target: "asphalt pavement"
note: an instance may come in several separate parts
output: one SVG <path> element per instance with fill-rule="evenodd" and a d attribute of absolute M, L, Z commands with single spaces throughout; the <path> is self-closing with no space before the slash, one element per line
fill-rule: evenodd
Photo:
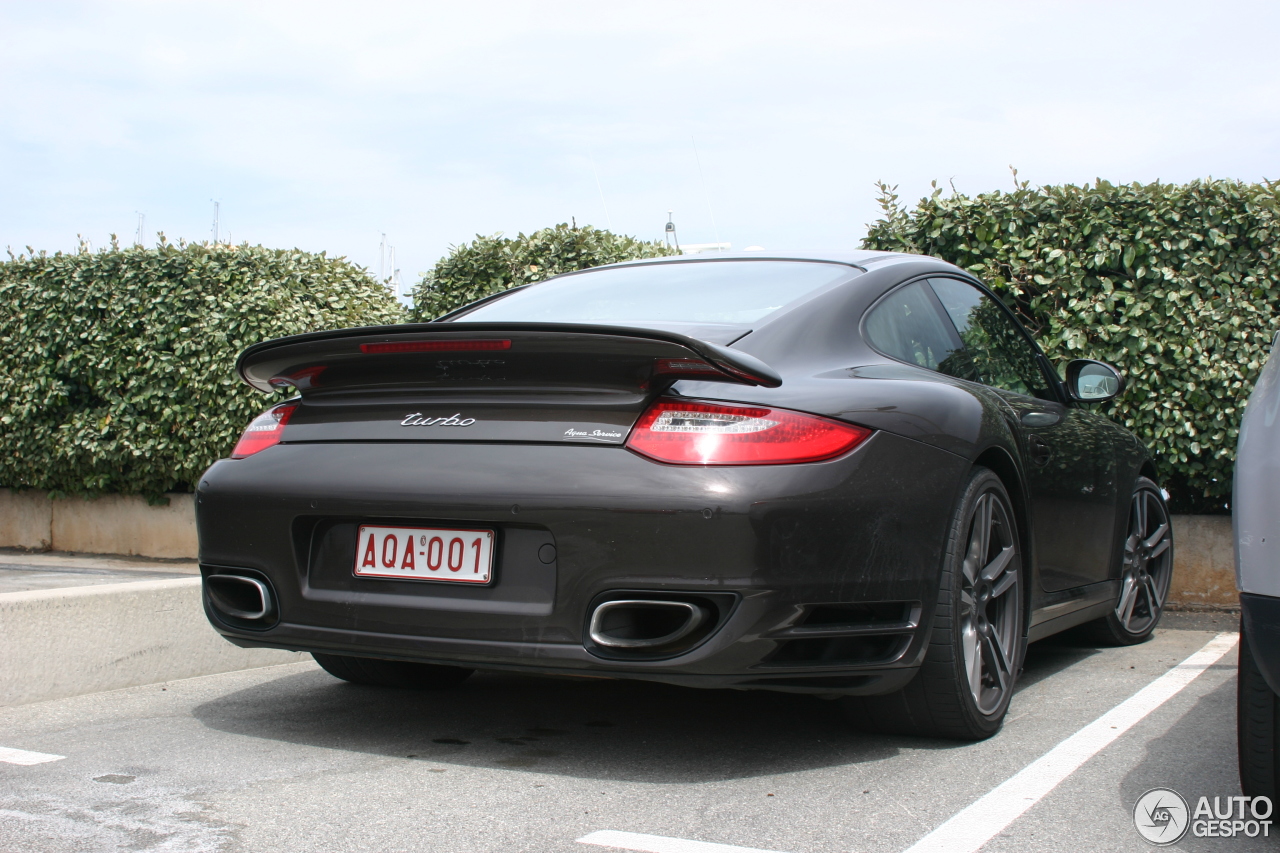
<path fill-rule="evenodd" d="M 1170 614 L 1153 640 L 1135 648 L 1099 648 L 1074 635 L 1034 644 L 1004 730 L 977 745 L 849 731 L 832 703 L 811 697 L 760 692 L 704 691 L 637 682 L 479 673 L 458 690 L 418 693 L 353 686 L 333 679 L 308 661 L 0 709 L 0 850 L 5 851 L 428 851 L 602 851 L 592 840 L 638 849 L 730 853 L 735 847 L 788 853 L 899 852 L 935 840 L 993 798 L 1028 792 L 982 851 L 1142 851 L 1153 849 L 1134 830 L 1133 805 L 1149 788 L 1172 787 L 1189 801 L 1240 794 L 1235 764 L 1235 655 L 1231 616 Z M 1168 850 L 1259 851 L 1280 849 L 1277 839 L 1187 837 Z M 1095 745 L 1047 782 L 1044 757 L 1064 742 L 1077 743 L 1083 730 Z M 1141 707 L 1107 739 L 1112 710 Z M 1152 706 L 1151 695 L 1181 672 L 1181 679 Z M 1178 665 L 1197 655 L 1212 662 L 1192 671 Z"/>

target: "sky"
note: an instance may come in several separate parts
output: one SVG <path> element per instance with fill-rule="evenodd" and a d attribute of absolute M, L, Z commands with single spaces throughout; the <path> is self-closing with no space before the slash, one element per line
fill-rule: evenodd
<path fill-rule="evenodd" d="M 1034 184 L 1280 178 L 1280 4 L 1217 2 L 780 2 L 359 2 L 18 2 L 0 1 L 0 248 L 73 251 L 80 235 L 95 247 L 134 240 L 144 213 L 144 242 L 210 239 L 217 200 L 221 240 L 330 252 L 378 272 L 382 235 L 393 246 L 406 290 L 451 247 L 481 234 L 518 234 L 569 220 L 659 240 L 670 209 L 682 243 L 720 242 L 778 250 L 855 248 L 878 214 L 875 181 L 885 180 L 910 202 L 930 192 L 931 182 L 969 194 L 1013 187 L 1010 165 Z"/>

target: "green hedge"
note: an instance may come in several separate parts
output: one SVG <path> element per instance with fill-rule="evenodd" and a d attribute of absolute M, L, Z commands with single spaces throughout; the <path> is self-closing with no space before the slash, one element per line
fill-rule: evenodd
<path fill-rule="evenodd" d="M 1244 404 L 1268 352 L 1280 300 L 1275 245 L 1280 236 L 1279 186 L 1210 179 L 1187 184 L 1113 185 L 1100 179 L 1095 185 L 1031 187 L 1024 181 L 1012 192 L 992 192 L 973 197 L 936 191 L 907 211 L 889 186 L 880 185 L 884 216 L 872 226 L 864 243 L 867 248 L 924 253 L 948 260 L 982 277 L 1020 314 L 1053 360 L 1093 356 L 1118 366 L 1129 378 L 1129 388 L 1106 412 L 1135 432 L 1154 451 L 1176 512 L 1223 512 L 1229 508 L 1235 447 Z"/>
<path fill-rule="evenodd" d="M 425 322 L 489 295 L 517 286 L 534 282 L 565 272 L 629 260 L 678 254 L 661 242 L 648 242 L 588 226 L 562 224 L 506 239 L 500 234 L 487 237 L 478 235 L 473 242 L 454 247 L 416 285 L 412 294 L 414 306 L 410 313 L 412 321 Z"/>
<path fill-rule="evenodd" d="M 165 491 L 191 490 L 206 466 L 229 453 L 242 430 L 271 401 L 241 383 L 232 370 L 237 354 L 248 345 L 270 338 L 320 329 L 402 321 L 403 309 L 364 270 L 344 260 L 294 250 L 162 243 L 157 249 L 130 248 L 68 254 L 21 256 L 0 264 L 0 425 L 4 438 L 0 462 L 0 487 L 45 489 L 57 494 L 133 493 L 160 501 Z"/>

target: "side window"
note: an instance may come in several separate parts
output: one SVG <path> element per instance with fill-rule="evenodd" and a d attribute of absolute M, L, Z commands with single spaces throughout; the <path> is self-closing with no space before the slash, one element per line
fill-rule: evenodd
<path fill-rule="evenodd" d="M 977 381 L 961 340 L 940 311 L 935 295 L 924 282 L 916 282 L 891 292 L 872 309 L 864 322 L 864 333 L 872 346 L 895 359 L 962 378 Z"/>
<path fill-rule="evenodd" d="M 1029 396 L 1052 399 L 1048 384 L 1040 368 L 1034 349 L 1007 313 L 993 300 L 972 286 L 956 279 L 930 279 L 934 291 L 956 328 L 981 382 L 989 385 Z"/>

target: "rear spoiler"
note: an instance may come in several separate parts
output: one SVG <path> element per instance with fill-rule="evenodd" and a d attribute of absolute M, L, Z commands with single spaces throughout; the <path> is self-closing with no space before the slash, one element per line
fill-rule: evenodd
<path fill-rule="evenodd" d="M 299 335 L 267 341 L 249 347 L 240 356 L 235 367 L 242 380 L 261 392 L 290 386 L 306 394 L 312 388 L 361 385 L 370 380 L 375 385 L 402 385 L 425 372 L 412 369 L 415 364 L 427 367 L 444 359 L 470 358 L 474 364 L 488 359 L 495 363 L 519 362 L 524 355 L 558 374 L 574 372 L 575 359 L 609 358 L 650 372 L 639 380 L 642 386 L 649 376 L 679 377 L 769 387 L 782 385 L 782 378 L 774 369 L 751 355 L 672 332 L 651 329 L 587 324 L 434 322 L 333 330 Z"/>

